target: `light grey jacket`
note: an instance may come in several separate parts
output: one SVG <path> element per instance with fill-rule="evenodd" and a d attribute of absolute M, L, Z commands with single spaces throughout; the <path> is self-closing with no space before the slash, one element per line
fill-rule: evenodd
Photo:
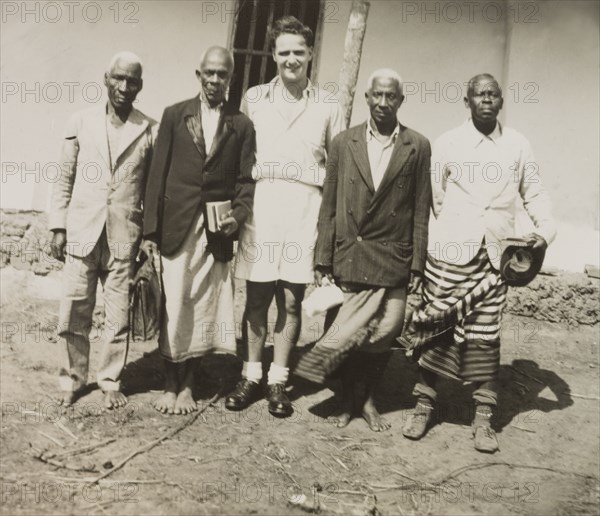
<path fill-rule="evenodd" d="M 132 110 L 123 128 L 118 152 L 111 168 L 106 127 L 106 104 L 76 113 L 68 122 L 63 145 L 61 165 L 62 173 L 53 186 L 49 222 L 50 229 L 67 229 L 67 252 L 73 256 L 84 257 L 90 254 L 105 228 L 112 256 L 117 259 L 130 260 L 135 258 L 142 235 L 142 203 L 145 184 L 158 124 L 138 110 Z"/>

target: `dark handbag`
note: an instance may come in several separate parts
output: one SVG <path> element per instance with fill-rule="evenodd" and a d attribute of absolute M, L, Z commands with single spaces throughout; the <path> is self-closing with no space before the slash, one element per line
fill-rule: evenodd
<path fill-rule="evenodd" d="M 162 287 L 160 278 L 153 261 L 145 257 L 141 263 L 130 285 L 129 320 L 129 336 L 131 341 L 144 341 L 153 339 L 159 333 L 162 310 Z"/>

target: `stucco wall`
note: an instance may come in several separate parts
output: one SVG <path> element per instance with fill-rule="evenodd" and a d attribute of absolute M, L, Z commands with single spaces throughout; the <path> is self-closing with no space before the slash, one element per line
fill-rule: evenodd
<path fill-rule="evenodd" d="M 209 45 L 226 45 L 233 17 L 234 1 L 202 2 L 182 0 L 165 2 L 153 1 L 121 2 L 117 11 L 114 2 L 82 2 L 70 8 L 61 2 L 50 2 L 61 6 L 61 10 L 45 8 L 41 2 L 2 2 L 1 60 L 2 100 L 1 134 L 2 156 L 2 175 L 1 204 L 2 208 L 48 209 L 48 181 L 56 176 L 62 130 L 71 113 L 106 101 L 103 74 L 112 56 L 120 50 L 131 50 L 140 56 L 144 65 L 144 90 L 139 94 L 136 106 L 150 116 L 159 119 L 165 106 L 196 95 L 199 87 L 194 73 L 202 51 Z M 16 6 L 17 11 L 14 15 L 7 6 Z M 93 4 L 100 5 L 101 11 L 96 10 Z"/>
<path fill-rule="evenodd" d="M 508 97 L 507 121 L 528 137 L 532 144 L 543 180 L 553 198 L 554 212 L 559 224 L 559 232 L 556 240 L 549 250 L 547 261 L 561 268 L 582 271 L 585 263 L 598 264 L 600 248 L 599 230 L 600 187 L 599 138 L 599 92 L 598 69 L 600 60 L 598 43 L 599 35 L 599 2 L 583 1 L 566 2 L 550 1 L 537 2 L 539 23 L 513 23 L 508 66 L 508 83 L 514 86 Z"/>
<path fill-rule="evenodd" d="M 547 265 L 581 272 L 584 263 L 599 263 L 598 217 L 599 195 L 598 119 L 599 3 L 588 1 L 528 1 L 507 3 L 499 0 L 463 2 L 372 0 L 351 123 L 364 121 L 368 114 L 364 100 L 364 85 L 372 70 L 385 66 L 396 68 L 406 80 L 406 100 L 399 113 L 403 123 L 425 134 L 432 141 L 446 130 L 461 123 L 468 115 L 458 88 L 474 74 L 486 70 L 503 81 L 506 102 L 500 120 L 525 134 L 533 145 L 543 178 L 553 200 L 561 233 L 547 255 Z M 193 95 L 198 91 L 194 68 L 202 50 L 212 43 L 226 45 L 233 17 L 233 0 L 214 1 L 122 2 L 117 12 L 113 2 L 102 2 L 100 16 L 90 2 L 81 2 L 70 11 L 63 5 L 61 14 L 36 2 L 2 2 L 1 66 L 2 94 L 1 140 L 2 162 L 1 206 L 5 208 L 47 209 L 48 179 L 55 177 L 61 131 L 70 112 L 105 100 L 102 74 L 111 56 L 122 48 L 137 52 L 145 63 L 145 86 L 136 105 L 157 119 L 166 105 Z M 327 0 L 318 81 L 322 84 L 337 82 L 350 6 L 350 1 Z M 520 231 L 528 230 L 526 219 L 520 219 Z M 31 9 L 25 15 L 23 5 Z"/>
<path fill-rule="evenodd" d="M 547 253 L 545 266 L 582 272 L 585 263 L 598 264 L 600 260 L 599 217 L 599 82 L 598 78 L 599 48 L 599 3 L 587 1 L 541 1 L 503 2 L 494 0 L 471 2 L 406 1 L 371 0 L 351 124 L 366 120 L 368 113 L 364 99 L 365 83 L 372 71 L 380 67 L 391 67 L 399 71 L 405 81 L 406 100 L 399 113 L 401 122 L 419 131 L 432 141 L 445 131 L 463 122 L 469 116 L 457 87 L 479 72 L 491 72 L 503 83 L 505 103 L 499 119 L 522 133 L 531 141 L 543 180 L 552 198 L 559 229 L 558 237 Z M 323 80 L 335 80 L 351 2 L 339 2 L 338 17 L 343 23 L 328 26 L 329 45 L 336 53 L 327 52 L 322 62 Z M 525 233 L 532 229 L 529 219 L 521 212 L 517 220 L 517 231 Z"/>

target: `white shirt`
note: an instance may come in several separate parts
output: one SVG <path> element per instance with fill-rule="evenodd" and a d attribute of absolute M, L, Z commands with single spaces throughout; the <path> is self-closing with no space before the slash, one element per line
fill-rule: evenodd
<path fill-rule="evenodd" d="M 222 107 L 222 103 L 215 107 L 211 107 L 204 97 L 203 92 L 201 92 L 200 95 L 201 107 L 202 129 L 204 137 L 206 154 L 210 154 L 211 149 L 218 125 Z"/>
<path fill-rule="evenodd" d="M 400 129 L 399 122 L 396 126 L 392 134 L 386 142 L 382 143 L 377 139 L 371 125 L 372 121 L 367 122 L 366 137 L 368 156 L 372 178 L 375 190 L 377 190 L 390 161 L 394 145 Z"/>
<path fill-rule="evenodd" d="M 287 93 L 280 79 L 277 75 L 270 83 L 254 86 L 245 93 L 239 110 L 248 116 L 255 126 L 257 153 L 253 176 L 256 181 L 265 180 L 269 181 L 282 180 L 292 183 L 297 182 L 322 187 L 325 176 L 325 163 L 332 139 L 344 129 L 344 115 L 337 99 L 332 92 L 315 87 L 309 80 L 301 98 L 291 107 L 291 99 L 286 100 Z"/>
<path fill-rule="evenodd" d="M 494 131 L 488 136 L 478 131 L 470 118 L 462 125 L 442 135 L 434 142 L 431 163 L 431 178 L 434 216 L 430 218 L 428 252 L 439 260 L 460 265 L 468 263 L 478 251 L 484 236 L 488 254 L 493 265 L 498 268 L 500 260 L 502 239 L 515 236 L 515 219 L 517 203 L 521 203 L 532 220 L 538 233 L 550 244 L 556 233 L 556 225 L 551 213 L 551 201 L 541 182 L 538 165 L 535 160 L 528 140 L 515 130 L 501 126 L 498 122 Z"/>

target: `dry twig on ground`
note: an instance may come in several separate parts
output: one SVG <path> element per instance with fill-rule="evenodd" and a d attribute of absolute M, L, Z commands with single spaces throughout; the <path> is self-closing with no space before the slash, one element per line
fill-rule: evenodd
<path fill-rule="evenodd" d="M 72 450 L 68 450 L 57 454 L 51 453 L 44 453 L 44 457 L 48 459 L 62 460 L 67 457 L 73 456 L 89 452 L 99 448 L 103 447 L 116 441 L 116 438 L 110 438 L 99 443 L 78 448 Z"/>
<path fill-rule="evenodd" d="M 220 391 L 212 397 L 206 405 L 197 411 L 195 415 L 184 422 L 175 428 L 163 434 L 163 435 L 147 444 L 135 450 L 116 465 L 93 480 L 92 483 L 96 483 L 122 468 L 125 464 L 138 455 L 147 452 L 164 441 L 171 438 L 181 431 L 195 422 L 209 407 L 213 407 L 216 402 L 221 396 L 221 391 Z"/>

